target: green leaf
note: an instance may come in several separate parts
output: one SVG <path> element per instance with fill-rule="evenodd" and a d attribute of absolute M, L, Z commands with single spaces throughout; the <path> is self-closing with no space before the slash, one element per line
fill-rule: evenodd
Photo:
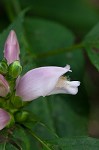
<path fill-rule="evenodd" d="M 86 3 L 86 1 L 79 0 L 73 1 L 75 0 L 65 0 L 57 1 L 57 2 L 52 0 L 48 1 L 44 0 L 40 1 L 41 0 L 32 1 L 34 0 L 29 0 L 27 1 L 21 0 L 21 4 L 23 7 L 32 6 L 32 11 L 31 9 L 30 14 L 33 14 L 33 16 L 40 17 L 52 20 L 54 20 L 72 28 L 72 29 L 77 31 L 75 32 L 79 34 L 82 33 L 84 34 L 86 30 L 88 31 L 94 24 L 98 22 L 98 15 L 96 11 L 94 11 L 93 7 L 90 7 L 89 3 Z"/>
<path fill-rule="evenodd" d="M 57 95 L 49 97 L 48 102 L 47 100 L 50 111 L 50 114 L 53 120 L 54 127 L 56 132 L 59 136 L 60 137 L 70 136 L 81 135 L 86 135 L 87 133 L 87 123 L 88 121 L 86 117 L 84 117 L 84 114 L 83 115 L 83 116 L 82 116 L 80 111 L 83 110 L 83 113 L 86 111 L 85 106 L 85 102 L 83 102 L 84 104 L 79 105 L 79 103 L 83 103 L 82 102 L 83 101 L 76 96 L 76 98 L 72 97 L 74 96 L 64 95 Z M 77 99 L 81 102 L 78 103 L 76 102 L 78 102 Z"/>
<path fill-rule="evenodd" d="M 77 104 L 77 98 L 76 96 L 75 100 L 73 96 L 65 96 L 67 95 L 61 96 L 57 95 L 53 96 L 49 96 L 49 98 L 40 98 L 34 102 L 34 100 L 28 108 L 30 110 L 41 118 L 41 123 L 42 121 L 45 125 L 45 128 L 43 125 L 43 127 L 39 124 L 35 125 L 33 129 L 43 140 L 48 139 L 55 138 L 55 132 L 58 136 L 62 137 L 67 136 L 82 135 L 86 135 L 87 133 L 87 123 L 88 121 L 86 117 L 80 115 L 86 112 L 85 102 L 83 97 L 82 96 L 84 94 L 83 92 L 80 98 L 80 99 L 78 97 L 79 104 Z M 47 130 L 46 129 L 46 124 L 49 129 L 49 131 Z M 71 102 L 71 104 L 67 104 Z M 83 100 L 83 104 L 82 102 Z M 82 97 L 82 100 L 81 98 Z M 49 132 L 50 131 L 52 132 Z"/>
<path fill-rule="evenodd" d="M 83 77 L 84 67 L 84 59 L 83 52 L 78 47 L 76 50 L 76 48 L 68 52 L 69 51 L 65 51 L 61 53 L 55 54 L 54 55 L 54 50 L 55 52 L 57 51 L 58 53 L 58 50 L 67 48 L 67 50 L 68 50 L 69 47 L 74 44 L 74 36 L 72 32 L 67 28 L 62 25 L 59 24 L 51 21 L 47 21 L 43 19 L 35 19 L 27 18 L 25 21 L 25 26 L 27 41 L 29 41 L 30 51 L 31 49 L 31 55 L 36 57 L 37 55 L 37 58 L 36 60 L 38 64 L 38 66 L 52 65 L 53 66 L 65 66 L 66 64 L 70 64 L 73 71 L 73 72 L 71 75 L 75 77 L 75 80 L 81 79 L 82 75 Z M 46 56 L 47 52 L 52 52 L 53 54 L 53 55 Z M 39 54 L 40 57 L 38 57 Z M 45 58 L 44 56 L 45 54 Z"/>
<path fill-rule="evenodd" d="M 98 150 L 99 148 L 99 139 L 97 139 L 85 136 L 86 137 L 77 137 L 65 138 L 61 138 L 54 140 L 51 142 L 50 143 L 55 146 L 51 146 L 53 147 L 58 147 L 62 149 L 63 150 Z"/>
<path fill-rule="evenodd" d="M 86 50 L 89 58 L 92 64 L 95 66 L 98 71 L 99 71 L 99 46 L 95 45 L 97 46 L 91 46 L 93 47 L 89 46 L 90 47 L 86 46 Z"/>
<path fill-rule="evenodd" d="M 48 106 L 46 99 L 47 100 L 45 97 L 46 100 L 44 102 L 43 98 L 38 98 L 40 99 L 34 102 L 34 100 L 31 104 L 31 105 L 28 106 L 27 109 L 32 111 L 31 116 L 33 112 L 33 114 L 37 114 L 34 116 L 35 117 L 33 122 L 32 119 L 33 121 L 33 116 L 31 119 L 30 121 L 32 122 L 28 123 L 30 122 L 26 123 L 25 124 L 25 125 L 33 130 L 41 137 L 43 138 L 41 139 L 48 139 L 55 138 L 56 136 L 53 124 L 53 118 L 51 116 Z M 36 116 L 36 115 L 40 118 L 38 119 Z"/>
<path fill-rule="evenodd" d="M 6 130 L 1 130 L 0 133 L 0 150 L 6 150 L 6 146 L 8 138 L 8 133 L 7 135 Z"/>
<path fill-rule="evenodd" d="M 15 143 L 11 144 L 13 143 L 7 143 L 6 148 L 5 150 L 22 150 L 20 146 L 19 146 Z"/>
<path fill-rule="evenodd" d="M 29 133 L 38 141 L 47 149 L 45 150 L 53 150 L 51 149 L 50 148 L 47 142 L 44 141 L 35 134 L 30 128 L 26 128 Z"/>
<path fill-rule="evenodd" d="M 85 46 L 86 50 L 87 53 L 91 62 L 97 69 L 99 72 L 99 22 L 88 34 L 85 38 L 84 41 Z"/>
<path fill-rule="evenodd" d="M 30 145 L 28 137 L 25 130 L 20 126 L 16 126 L 18 127 L 14 130 L 12 137 L 13 135 L 12 140 L 14 140 L 16 143 L 17 144 L 22 148 L 20 149 L 29 150 L 30 150 Z"/>
<path fill-rule="evenodd" d="M 70 31 L 65 27 L 57 23 L 51 21 L 47 21 L 43 19 L 27 18 L 25 21 L 26 36 L 30 44 L 31 50 L 31 51 L 36 53 L 53 50 L 61 48 L 67 47 L 74 41 L 74 37 L 71 31 Z"/>

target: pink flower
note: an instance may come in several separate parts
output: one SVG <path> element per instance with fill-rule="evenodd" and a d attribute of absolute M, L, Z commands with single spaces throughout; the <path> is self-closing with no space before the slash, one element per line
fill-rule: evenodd
<path fill-rule="evenodd" d="M 5 43 L 4 50 L 4 56 L 6 59 L 8 64 L 10 64 L 15 61 L 18 60 L 19 60 L 19 55 L 20 53 L 18 41 L 15 33 L 13 30 L 11 30 Z"/>
<path fill-rule="evenodd" d="M 0 74 L 0 96 L 4 97 L 10 92 L 10 88 L 8 83 L 4 77 L 4 76 Z"/>
<path fill-rule="evenodd" d="M 58 67 L 54 66 L 42 67 L 34 69 L 31 70 L 26 73 L 23 77 L 19 77 L 16 82 L 16 91 L 15 95 L 21 97 L 23 101 L 30 101 L 35 99 L 41 96 L 46 96 L 48 95 L 61 93 L 72 94 L 74 95 L 77 94 L 78 90 L 78 85 L 79 87 L 80 83 L 79 81 L 68 81 L 66 77 L 63 77 L 63 76 L 66 72 L 71 71 L 69 65 L 65 66 L 67 67 Z M 17 60 L 19 60 L 19 55 L 20 53 L 18 41 L 16 35 L 14 31 L 12 30 L 9 35 L 6 42 L 5 41 L 4 52 L 4 57 L 6 58 L 8 65 Z M 7 82 L 1 74 L 1 84 L 0 89 L 1 87 L 1 91 L 0 93 L 3 97 L 7 95 L 9 91 L 9 86 Z M 16 65 L 12 65 L 13 69 L 12 70 L 11 66 L 10 64 L 9 71 L 9 75 L 14 76 L 12 77 L 16 77 L 20 74 L 19 72 L 17 76 L 17 69 Z"/>
<path fill-rule="evenodd" d="M 0 109 L 0 130 L 1 130 L 5 127 L 7 127 L 5 126 L 9 123 L 10 119 L 10 116 L 8 112 L 1 108 Z"/>
<path fill-rule="evenodd" d="M 71 71 L 69 65 L 67 65 L 67 66 L 63 68 L 64 67 L 42 67 L 34 69 L 29 71 L 22 77 L 17 80 L 16 85 L 16 96 L 17 96 L 21 97 L 23 101 L 30 101 L 35 99 L 41 96 L 46 96 L 48 95 L 61 93 L 72 94 L 74 95 L 77 94 L 78 90 L 78 85 L 79 87 L 80 83 L 79 81 L 68 81 L 65 77 L 61 76 L 64 75 L 66 72 Z"/>

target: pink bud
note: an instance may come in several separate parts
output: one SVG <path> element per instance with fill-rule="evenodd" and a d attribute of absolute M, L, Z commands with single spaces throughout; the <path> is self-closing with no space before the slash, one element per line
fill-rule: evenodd
<path fill-rule="evenodd" d="M 10 88 L 8 83 L 4 77 L 4 76 L 0 74 L 0 96 L 4 97 L 10 92 Z"/>
<path fill-rule="evenodd" d="M 1 108 L 0 109 L 0 130 L 1 130 L 5 127 L 7 127 L 5 126 L 9 123 L 10 119 L 10 116 L 8 112 Z"/>
<path fill-rule="evenodd" d="M 5 43 L 4 50 L 4 56 L 6 59 L 8 64 L 10 64 L 15 61 L 18 60 L 19 60 L 19 53 L 20 55 L 19 45 L 16 35 L 16 33 L 12 30 L 11 30 Z"/>
<path fill-rule="evenodd" d="M 69 80 L 67 83 L 67 79 L 60 81 L 60 80 L 62 77 L 62 75 L 69 71 L 71 71 L 69 65 L 67 65 L 67 66 L 63 68 L 61 67 L 42 67 L 31 70 L 26 73 L 23 77 L 19 78 L 18 79 L 16 85 L 16 96 L 20 96 L 21 97 L 23 101 L 28 101 L 33 100 L 41 96 L 45 96 L 53 94 L 62 93 L 72 94 L 76 94 L 78 90 L 78 87 L 80 83 L 79 81 L 75 81 L 72 83 L 70 82 L 69 84 Z"/>

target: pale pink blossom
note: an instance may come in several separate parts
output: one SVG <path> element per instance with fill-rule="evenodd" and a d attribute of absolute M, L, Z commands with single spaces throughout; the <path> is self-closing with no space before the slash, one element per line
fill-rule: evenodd
<path fill-rule="evenodd" d="M 9 123 L 10 119 L 10 114 L 6 111 L 4 109 L 0 108 L 0 130 L 1 130 L 5 127 L 7 127 L 5 126 Z"/>
<path fill-rule="evenodd" d="M 45 96 L 53 94 L 63 93 L 70 94 L 77 94 L 78 90 L 78 85 L 79 87 L 80 83 L 79 81 L 69 81 L 64 77 L 63 76 L 66 72 L 71 71 L 69 65 L 67 65 L 67 66 L 63 68 L 64 67 L 55 67 L 53 66 L 36 68 L 29 71 L 22 77 L 18 78 L 17 82 L 16 83 L 16 96 L 17 96 L 21 97 L 23 101 L 30 101 L 35 99 L 41 96 Z"/>
<path fill-rule="evenodd" d="M 15 61 L 18 60 L 19 60 L 19 56 L 20 52 L 19 45 L 16 35 L 16 33 L 12 30 L 11 30 L 5 43 L 4 50 L 4 56 L 6 59 L 8 64 L 10 64 Z"/>
<path fill-rule="evenodd" d="M 10 92 L 10 88 L 8 83 L 4 77 L 4 76 L 0 74 L 0 96 L 4 97 Z"/>

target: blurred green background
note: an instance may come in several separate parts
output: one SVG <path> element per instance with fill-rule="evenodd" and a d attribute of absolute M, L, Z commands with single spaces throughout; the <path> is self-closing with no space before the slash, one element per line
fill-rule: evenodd
<path fill-rule="evenodd" d="M 98 92 L 99 86 L 99 76 L 98 72 L 99 68 L 99 33 L 99 24 L 98 26 L 99 18 L 99 4 L 98 0 L 60 0 L 22 0 L 2 0 L 0 3 L 0 53 L 1 51 L 0 58 L 4 55 L 2 52 L 5 40 L 10 30 L 13 29 L 15 30 L 19 40 L 21 52 L 21 62 L 24 66 L 23 70 L 23 74 L 30 69 L 41 66 L 64 66 L 69 63 L 71 66 L 72 73 L 67 74 L 71 80 L 81 80 L 81 85 L 78 93 L 76 96 L 66 95 L 59 95 L 51 96 L 44 98 L 40 98 L 34 101 L 29 105 L 28 109 L 32 111 L 34 114 L 38 115 L 41 121 L 45 123 L 48 127 L 60 137 L 62 138 L 64 137 L 89 135 L 99 137 L 99 96 Z M 42 139 L 47 140 L 53 138 L 52 134 L 49 134 L 49 131 L 43 127 L 36 124 L 33 128 Z M 38 144 L 32 141 L 33 146 L 38 150 Z"/>

